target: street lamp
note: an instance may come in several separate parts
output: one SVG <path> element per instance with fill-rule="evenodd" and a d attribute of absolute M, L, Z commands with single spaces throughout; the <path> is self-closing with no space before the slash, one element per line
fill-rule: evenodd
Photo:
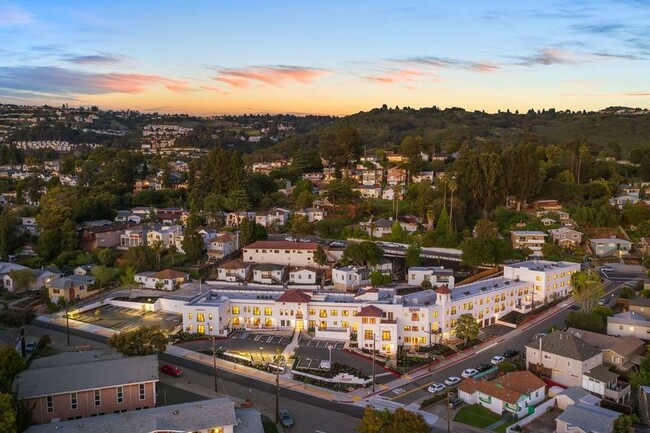
<path fill-rule="evenodd" d="M 70 347 L 70 337 L 69 318 L 69 303 L 66 299 L 65 305 L 66 309 L 66 328 L 67 342 L 67 346 Z"/>
<path fill-rule="evenodd" d="M 260 363 L 263 364 L 263 347 L 259 347 L 260 353 Z"/>
<path fill-rule="evenodd" d="M 327 348 L 329 351 L 329 367 L 331 370 L 332 366 L 332 351 L 334 347 L 335 346 L 329 345 L 328 344 Z"/>
<path fill-rule="evenodd" d="M 214 389 L 215 393 L 218 392 L 217 379 L 216 355 L 216 351 L 215 344 L 216 340 L 214 334 L 212 337 L 212 344 L 213 364 L 214 385 Z"/>
<path fill-rule="evenodd" d="M 372 391 L 373 395 L 375 392 L 375 388 L 376 370 L 376 364 L 375 360 L 376 352 L 376 337 L 373 332 L 373 344 L 372 371 Z"/>

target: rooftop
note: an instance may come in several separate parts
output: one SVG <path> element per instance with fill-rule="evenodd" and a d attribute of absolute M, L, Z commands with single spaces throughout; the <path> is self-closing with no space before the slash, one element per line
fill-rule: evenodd
<path fill-rule="evenodd" d="M 581 402 L 575 404 L 568 406 L 563 413 L 559 415 L 556 419 L 567 423 L 570 428 L 578 428 L 584 432 L 597 433 L 608 433 L 613 431 L 613 421 L 619 417 L 619 413 L 601 407 L 588 404 Z"/>
<path fill-rule="evenodd" d="M 572 328 L 567 329 L 568 332 L 583 340 L 587 343 L 602 350 L 609 350 L 619 355 L 625 356 L 628 355 L 644 346 L 644 342 L 640 339 L 633 336 L 612 336 L 604 334 Z"/>
<path fill-rule="evenodd" d="M 528 260 L 530 261 L 525 261 L 508 265 L 508 267 L 515 268 L 523 269 L 527 269 L 535 271 L 542 271 L 550 269 L 559 269 L 579 265 L 578 263 L 567 262 L 559 261 L 558 262 L 542 260 Z"/>
<path fill-rule="evenodd" d="M 550 353 L 568 358 L 583 361 L 593 358 L 601 353 L 600 349 L 592 346 L 576 336 L 567 332 L 557 330 L 538 340 L 535 340 L 527 344 L 526 347 L 534 349 L 540 349 L 544 352 Z"/>
<path fill-rule="evenodd" d="M 319 244 L 312 242 L 305 242 L 283 241 L 258 241 L 243 247 L 246 249 L 267 249 L 274 250 L 272 249 L 289 250 L 316 250 Z"/>
<path fill-rule="evenodd" d="M 527 286 L 531 283 L 520 281 L 518 281 L 503 277 L 499 277 L 490 279 L 477 281 L 473 283 L 457 286 L 451 291 L 451 299 L 454 300 L 462 299 L 468 297 L 472 297 L 484 293 L 490 293 L 497 290 L 502 290 L 505 288 L 514 289 L 521 287 Z M 440 293 L 440 288 L 437 292 Z"/>
<path fill-rule="evenodd" d="M 607 383 L 617 380 L 619 376 L 618 374 L 610 371 L 607 366 L 601 364 L 595 367 L 590 370 L 583 373 L 586 376 L 594 379 L 600 382 Z"/>
<path fill-rule="evenodd" d="M 459 389 L 472 395 L 476 391 L 489 395 L 511 404 L 516 404 L 523 395 L 528 395 L 532 392 L 546 386 L 544 382 L 529 371 L 520 371 L 509 373 L 500 378 L 493 381 L 466 379 L 461 382 Z"/>

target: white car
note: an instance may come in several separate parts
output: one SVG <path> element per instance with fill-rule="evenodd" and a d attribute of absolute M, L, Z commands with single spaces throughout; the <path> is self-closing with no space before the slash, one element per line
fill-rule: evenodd
<path fill-rule="evenodd" d="M 396 388 L 392 390 L 392 392 L 398 395 L 400 395 L 406 392 L 403 388 Z"/>
<path fill-rule="evenodd" d="M 287 238 L 286 236 L 285 241 L 294 241 L 294 238 L 290 236 L 288 237 Z"/>
<path fill-rule="evenodd" d="M 462 377 L 465 378 L 470 378 L 474 376 L 479 373 L 477 369 L 471 368 L 467 368 L 469 369 L 465 369 L 461 374 Z"/>
<path fill-rule="evenodd" d="M 440 383 L 435 383 L 428 387 L 427 390 L 428 392 L 434 394 L 443 391 L 446 387 L 444 384 Z"/>
<path fill-rule="evenodd" d="M 448 386 L 450 386 L 458 383 L 462 380 L 460 378 L 455 376 L 452 376 L 445 379 L 444 384 Z"/>
<path fill-rule="evenodd" d="M 491 363 L 495 365 L 496 365 L 504 361 L 506 359 L 502 356 L 495 356 L 491 359 Z"/>
<path fill-rule="evenodd" d="M 614 271 L 614 268 L 612 267 L 602 267 L 599 269 L 603 272 L 610 272 Z"/>

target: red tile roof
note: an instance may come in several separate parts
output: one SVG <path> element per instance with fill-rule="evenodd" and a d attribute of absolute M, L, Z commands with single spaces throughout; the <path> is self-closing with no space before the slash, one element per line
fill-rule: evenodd
<path fill-rule="evenodd" d="M 219 265 L 218 268 L 225 269 L 240 269 L 248 267 L 241 259 L 234 259 L 225 262 Z"/>
<path fill-rule="evenodd" d="M 443 285 L 435 290 L 436 292 L 437 293 L 443 295 L 451 294 L 451 292 L 447 285 Z"/>
<path fill-rule="evenodd" d="M 172 279 L 185 278 L 188 274 L 170 269 L 165 269 L 150 276 L 151 278 L 160 279 Z"/>
<path fill-rule="evenodd" d="M 472 394 L 477 391 L 511 404 L 516 404 L 523 394 L 529 395 L 532 392 L 547 385 L 539 378 L 529 371 L 519 371 L 504 375 L 504 376 L 493 381 L 466 379 L 461 382 L 458 389 L 469 394 Z"/>
<path fill-rule="evenodd" d="M 318 244 L 311 242 L 304 242 L 282 241 L 258 241 L 253 243 L 246 246 L 245 249 L 277 249 L 310 250 L 316 250 Z"/>
<path fill-rule="evenodd" d="M 312 297 L 303 291 L 299 290 L 287 290 L 278 298 L 276 302 L 293 303 L 308 303 Z"/>
<path fill-rule="evenodd" d="M 364 317 L 377 317 L 381 318 L 383 315 L 383 310 L 373 305 L 362 307 L 357 314 L 357 316 Z"/>

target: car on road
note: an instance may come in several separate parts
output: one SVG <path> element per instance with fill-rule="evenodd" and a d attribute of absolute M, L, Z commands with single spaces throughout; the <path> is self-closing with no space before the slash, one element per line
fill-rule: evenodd
<path fill-rule="evenodd" d="M 403 388 L 396 388 L 392 390 L 392 392 L 398 395 L 400 395 L 406 392 Z"/>
<path fill-rule="evenodd" d="M 494 365 L 496 365 L 504 361 L 505 361 L 505 357 L 496 355 L 492 358 L 490 362 Z"/>
<path fill-rule="evenodd" d="M 160 371 L 166 374 L 171 376 L 178 377 L 182 375 L 182 370 L 178 367 L 173 365 L 167 364 L 164 365 L 160 367 Z"/>
<path fill-rule="evenodd" d="M 437 383 L 430 385 L 427 389 L 428 392 L 434 394 L 442 391 L 445 390 L 446 386 L 444 384 L 440 383 Z"/>
<path fill-rule="evenodd" d="M 482 363 L 475 368 L 480 372 L 483 372 L 488 370 L 492 368 L 492 366 L 488 364 Z"/>
<path fill-rule="evenodd" d="M 279 412 L 279 416 L 282 426 L 287 427 L 291 427 L 294 425 L 294 421 L 292 417 L 289 412 L 285 409 L 281 409 Z"/>
<path fill-rule="evenodd" d="M 444 384 L 448 386 L 454 385 L 460 382 L 461 380 L 460 378 L 455 376 L 451 376 L 444 380 Z"/>
<path fill-rule="evenodd" d="M 601 298 L 598 303 L 600 306 L 604 306 L 608 304 L 609 302 L 610 301 L 606 298 Z"/>
<path fill-rule="evenodd" d="M 473 368 L 467 368 L 469 369 L 465 369 L 461 374 L 462 377 L 465 378 L 470 378 L 474 376 L 480 372 L 477 369 Z"/>
<path fill-rule="evenodd" d="M 602 267 L 599 269 L 603 272 L 610 272 L 614 271 L 614 268 L 613 267 L 605 266 L 607 267 Z"/>
<path fill-rule="evenodd" d="M 449 407 L 452 409 L 454 409 L 461 405 L 464 402 L 458 397 L 456 397 L 449 400 Z"/>
<path fill-rule="evenodd" d="M 330 245 L 330 246 L 335 247 L 344 247 L 345 245 L 341 242 L 332 242 Z"/>
<path fill-rule="evenodd" d="M 519 355 L 520 352 L 516 350 L 512 349 L 510 349 L 505 352 L 504 352 L 503 356 L 506 358 L 512 358 L 518 355 Z"/>

